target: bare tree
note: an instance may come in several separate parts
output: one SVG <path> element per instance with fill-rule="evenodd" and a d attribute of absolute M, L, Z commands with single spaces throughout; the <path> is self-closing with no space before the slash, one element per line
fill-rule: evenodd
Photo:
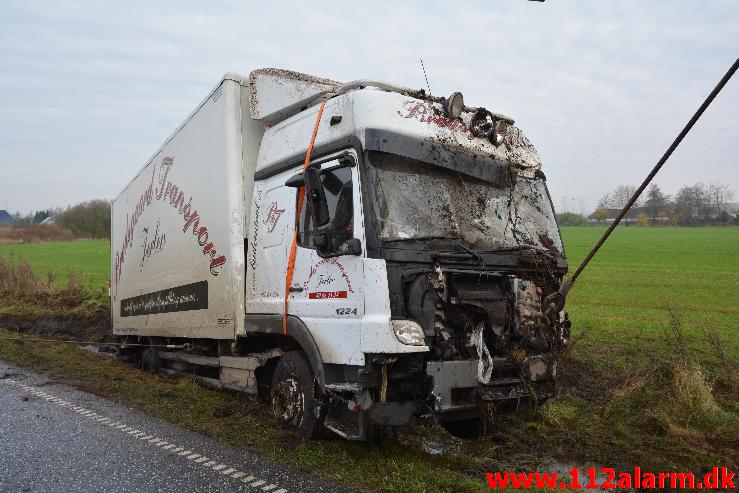
<path fill-rule="evenodd" d="M 670 195 L 664 193 L 657 184 L 652 184 L 646 192 L 644 197 L 637 200 L 632 209 L 626 216 L 627 223 L 632 222 L 638 214 L 644 212 L 651 218 L 651 223 L 655 224 L 658 217 L 669 217 L 670 222 L 674 222 L 680 225 L 691 226 L 703 224 L 728 224 L 736 221 L 732 207 L 732 203 L 735 193 L 728 184 L 712 183 L 707 186 L 699 182 L 694 184 L 681 187 L 672 200 Z M 636 190 L 634 186 L 620 185 L 610 192 L 602 196 L 598 203 L 598 209 L 602 210 L 601 215 L 606 215 L 608 209 L 622 209 Z M 648 210 L 638 210 L 644 207 Z"/>
<path fill-rule="evenodd" d="M 83 202 L 69 208 L 57 216 L 57 222 L 61 227 L 70 229 L 76 237 L 99 238 L 106 238 L 110 236 L 110 201 L 96 199 Z"/>
<path fill-rule="evenodd" d="M 676 218 L 679 224 L 690 226 L 700 224 L 701 218 L 705 213 L 705 188 L 700 182 L 692 186 L 682 186 L 675 196 L 674 205 Z"/>
<path fill-rule="evenodd" d="M 610 193 L 605 193 L 599 200 L 597 206 L 598 209 L 605 209 L 610 207 L 611 198 L 610 197 Z"/>
<path fill-rule="evenodd" d="M 726 222 L 726 217 L 728 213 L 728 206 L 731 202 L 734 196 L 734 191 L 726 184 L 716 182 L 711 184 L 707 187 L 706 194 L 706 201 L 712 217 L 719 223 Z"/>
<path fill-rule="evenodd" d="M 645 205 L 649 209 L 652 226 L 657 223 L 657 217 L 663 214 L 665 209 L 669 203 L 669 196 L 663 193 L 659 186 L 654 182 L 647 191 Z"/>
<path fill-rule="evenodd" d="M 14 228 L 25 228 L 30 225 L 33 221 L 33 214 L 29 213 L 23 214 L 17 211 L 12 214 L 13 220 L 13 224 Z"/>
<path fill-rule="evenodd" d="M 637 189 L 636 187 L 629 185 L 619 185 L 611 192 L 604 195 L 598 203 L 598 208 L 621 209 L 627 205 L 630 199 Z M 635 208 L 641 207 L 642 200 L 637 200 L 629 212 L 626 217 L 627 223 L 633 216 Z"/>

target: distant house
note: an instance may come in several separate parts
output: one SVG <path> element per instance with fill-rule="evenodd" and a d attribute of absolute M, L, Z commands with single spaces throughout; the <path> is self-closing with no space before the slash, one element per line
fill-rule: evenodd
<path fill-rule="evenodd" d="M 0 226 L 11 226 L 14 224 L 14 220 L 12 216 L 5 210 L 0 210 Z"/>
<path fill-rule="evenodd" d="M 55 224 L 55 217 L 51 216 L 49 216 L 39 223 L 42 225 L 46 225 Z"/>

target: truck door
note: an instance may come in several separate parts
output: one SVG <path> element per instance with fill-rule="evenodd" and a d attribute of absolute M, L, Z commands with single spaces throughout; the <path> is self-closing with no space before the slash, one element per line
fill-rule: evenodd
<path fill-rule="evenodd" d="M 344 158 L 323 163 L 321 176 L 329 210 L 331 230 L 336 247 L 351 238 L 358 238 L 363 244 L 363 254 L 326 258 L 319 257 L 315 247 L 313 235 L 314 227 L 309 202 L 305 201 L 298 223 L 298 236 L 293 280 L 289 296 L 288 313 L 299 317 L 308 327 L 322 352 L 322 359 L 327 363 L 361 364 L 361 361 L 347 361 L 347 356 L 360 354 L 360 335 L 361 321 L 364 314 L 364 277 L 363 264 L 365 239 L 363 225 L 360 186 L 356 161 Z"/>
<path fill-rule="evenodd" d="M 295 190 L 284 186 L 284 181 L 295 173 L 290 170 L 255 184 L 254 197 L 251 219 L 249 223 L 250 234 L 247 254 L 246 307 L 247 313 L 253 313 L 282 315 L 284 304 L 286 268 L 295 225 Z"/>

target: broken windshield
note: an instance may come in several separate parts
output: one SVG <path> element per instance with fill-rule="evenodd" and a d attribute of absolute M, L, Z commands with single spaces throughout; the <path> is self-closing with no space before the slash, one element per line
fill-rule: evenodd
<path fill-rule="evenodd" d="M 372 205 L 376 219 L 379 238 L 383 241 L 411 240 L 444 236 L 458 238 L 478 252 L 528 248 L 545 249 L 551 253 L 562 254 L 562 245 L 548 192 L 543 178 L 530 179 L 518 177 L 512 187 L 501 187 L 455 171 L 399 156 L 380 152 L 370 152 L 367 172 L 373 187 Z"/>

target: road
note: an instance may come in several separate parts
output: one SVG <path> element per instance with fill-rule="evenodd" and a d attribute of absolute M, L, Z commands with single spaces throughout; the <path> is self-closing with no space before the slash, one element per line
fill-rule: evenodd
<path fill-rule="evenodd" d="M 90 394 L 52 382 L 42 376 L 0 363 L 0 492 L 227 492 L 245 491 L 253 493 L 324 492 L 328 493 L 349 491 L 292 467 L 268 461 L 252 452 L 227 445 Z"/>

